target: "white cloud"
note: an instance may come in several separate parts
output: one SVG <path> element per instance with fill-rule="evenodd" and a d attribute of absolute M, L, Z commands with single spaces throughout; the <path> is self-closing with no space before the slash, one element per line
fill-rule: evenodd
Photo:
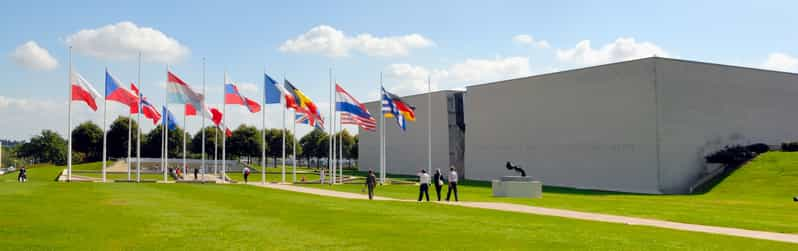
<path fill-rule="evenodd" d="M 41 47 L 35 41 L 27 41 L 27 42 L 19 46 L 10 54 L 10 58 L 18 65 L 33 70 L 53 70 L 57 68 L 59 64 L 55 58 L 53 58 L 47 50 Z"/>
<path fill-rule="evenodd" d="M 154 62 L 165 63 L 175 63 L 180 61 L 190 53 L 190 50 L 175 39 L 154 28 L 146 27 L 140 27 L 131 22 L 126 21 L 93 29 L 84 29 L 68 36 L 65 42 L 72 46 L 78 52 L 86 55 L 103 59 L 114 60 L 127 60 L 136 58 L 139 52 L 141 52 L 145 60 Z"/>
<path fill-rule="evenodd" d="M 538 40 L 534 39 L 531 35 L 525 34 L 521 34 L 514 36 L 512 40 L 516 43 L 522 45 L 529 45 L 533 46 L 537 48 L 550 48 L 550 47 L 549 43 L 545 40 Z"/>
<path fill-rule="evenodd" d="M 590 40 L 583 40 L 576 44 L 575 48 L 562 50 L 563 49 L 557 49 L 557 58 L 562 61 L 586 65 L 594 65 L 636 59 L 653 56 L 660 56 L 667 57 L 668 53 L 657 45 L 650 42 L 638 42 L 633 38 L 629 38 L 621 37 L 610 43 L 603 46 L 599 49 L 592 48 Z"/>
<path fill-rule="evenodd" d="M 386 79 L 396 84 L 389 89 L 403 95 L 418 93 L 427 91 L 427 79 L 431 77 L 432 89 L 436 90 L 441 87 L 458 89 L 468 85 L 526 76 L 531 75 L 531 73 L 528 57 L 504 57 L 506 58 L 484 59 L 468 59 L 462 62 L 451 65 L 444 69 L 429 69 L 419 66 L 407 64 L 395 64 L 389 65 L 386 69 Z"/>
<path fill-rule="evenodd" d="M 302 53 L 317 53 L 332 57 L 348 56 L 353 49 L 369 56 L 380 56 L 384 57 L 397 56 L 407 56 L 412 49 L 424 48 L 434 46 L 434 42 L 418 34 L 412 34 L 400 36 L 377 37 L 367 33 L 355 35 L 354 37 L 348 36 L 341 31 L 326 25 L 321 25 L 315 27 L 293 39 L 285 41 L 278 49 L 283 52 Z"/>
<path fill-rule="evenodd" d="M 798 72 L 798 59 L 790 55 L 782 53 L 770 53 L 766 61 L 762 65 L 763 68 L 780 71 L 791 72 Z"/>

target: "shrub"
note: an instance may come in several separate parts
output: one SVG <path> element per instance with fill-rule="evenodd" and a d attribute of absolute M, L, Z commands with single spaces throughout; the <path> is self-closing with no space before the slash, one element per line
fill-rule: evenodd
<path fill-rule="evenodd" d="M 748 147 L 739 146 L 738 144 L 733 146 L 727 146 L 723 149 L 709 155 L 704 158 L 709 163 L 716 163 L 730 165 L 740 164 L 751 159 L 756 156 L 755 152 L 749 150 Z"/>
<path fill-rule="evenodd" d="M 782 143 L 781 148 L 782 151 L 789 152 L 794 152 L 798 151 L 798 142 L 784 142 L 786 143 Z"/>
<path fill-rule="evenodd" d="M 769 151 L 770 149 L 770 147 L 766 144 L 762 143 L 759 143 L 755 144 L 751 144 L 753 145 L 746 146 L 746 149 L 751 152 L 758 153 L 756 154 L 761 154 Z"/>

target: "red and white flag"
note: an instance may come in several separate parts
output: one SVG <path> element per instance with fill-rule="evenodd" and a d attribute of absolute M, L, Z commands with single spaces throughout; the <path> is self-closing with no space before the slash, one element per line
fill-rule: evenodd
<path fill-rule="evenodd" d="M 97 107 L 96 100 L 104 97 L 84 78 L 78 73 L 73 71 L 71 74 L 71 86 L 72 90 L 71 101 L 84 101 L 92 110 L 96 111 Z"/>

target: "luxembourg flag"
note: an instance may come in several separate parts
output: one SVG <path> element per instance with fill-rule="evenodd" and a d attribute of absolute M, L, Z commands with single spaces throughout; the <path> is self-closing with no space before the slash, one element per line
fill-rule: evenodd
<path fill-rule="evenodd" d="M 170 71 L 168 71 L 167 76 L 167 98 L 169 103 L 178 104 L 191 104 L 195 108 L 200 107 L 204 107 L 204 98 L 202 94 L 198 93 L 191 88 L 186 82 L 181 79 L 176 75 Z"/>
<path fill-rule="evenodd" d="M 84 101 L 92 110 L 96 111 L 97 109 L 96 99 L 103 97 L 99 93 L 83 76 L 78 73 L 73 71 L 71 74 L 72 81 L 71 86 L 72 91 L 71 100 L 74 101 Z"/>
<path fill-rule="evenodd" d="M 106 100 L 115 101 L 122 104 L 126 105 L 131 108 L 138 106 L 138 97 L 132 92 L 122 87 L 119 82 L 111 73 L 106 70 L 105 79 L 105 96 Z"/>
<path fill-rule="evenodd" d="M 246 106 L 251 113 L 255 113 L 259 112 L 261 108 L 260 104 L 255 101 L 245 97 L 241 95 L 236 85 L 233 82 L 225 84 L 225 104 L 235 104 L 242 105 Z"/>

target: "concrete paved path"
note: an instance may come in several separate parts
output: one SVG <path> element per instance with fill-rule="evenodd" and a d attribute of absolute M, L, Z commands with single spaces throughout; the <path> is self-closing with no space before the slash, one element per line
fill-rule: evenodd
<path fill-rule="evenodd" d="M 476 208 L 522 213 L 551 216 L 583 220 L 633 225 L 637 225 L 687 231 L 708 233 L 774 241 L 793 243 L 798 244 L 798 235 L 724 227 L 701 225 L 632 217 L 595 213 L 591 213 L 569 210 L 539 207 L 506 203 L 484 202 L 435 202 L 449 205 Z M 263 184 L 254 182 L 248 184 L 256 186 L 282 190 L 306 193 L 348 199 L 368 199 L 367 195 L 354 193 L 344 192 L 282 184 Z M 416 202 L 413 200 L 404 200 L 382 197 L 375 197 L 374 200 Z"/>

